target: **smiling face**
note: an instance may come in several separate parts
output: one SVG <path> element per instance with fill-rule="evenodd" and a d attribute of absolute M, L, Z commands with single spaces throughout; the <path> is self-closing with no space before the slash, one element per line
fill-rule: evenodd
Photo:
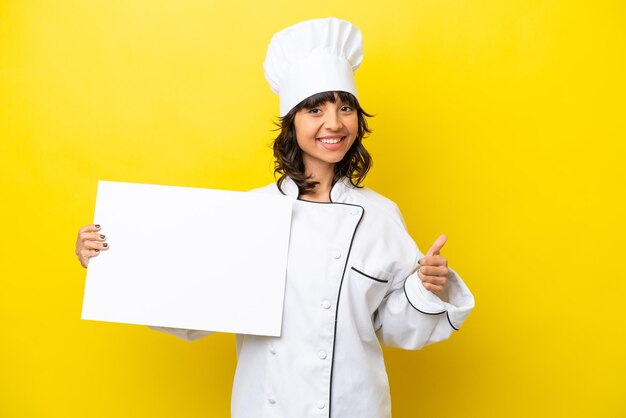
<path fill-rule="evenodd" d="M 303 108 L 296 113 L 294 123 L 297 141 L 298 145 L 302 151 L 303 162 L 307 172 L 316 172 L 332 170 L 335 164 L 341 161 L 355 141 L 358 131 L 358 117 L 357 110 L 348 104 L 341 101 L 337 94 L 335 94 L 335 102 L 327 101 L 310 108 Z"/>

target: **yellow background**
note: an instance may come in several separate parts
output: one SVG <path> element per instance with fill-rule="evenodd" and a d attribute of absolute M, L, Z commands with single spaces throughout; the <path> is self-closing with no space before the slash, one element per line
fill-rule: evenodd
<path fill-rule="evenodd" d="M 399 203 L 414 239 L 424 251 L 441 232 L 451 237 L 443 252 L 475 293 L 477 308 L 451 340 L 414 352 L 385 349 L 395 417 L 626 417 L 626 333 L 624 329 L 625 144 L 625 7 L 622 1 L 413 0 L 376 2 L 352 1 L 100 1 L 0 1 L 0 266 L 0 417 L 227 417 L 235 356 L 233 335 L 217 335 L 191 344 L 143 327 L 80 320 L 85 273 L 73 254 L 77 228 L 92 221 L 97 179 L 244 190 L 272 182 L 271 140 L 279 103 L 264 80 L 261 66 L 271 34 L 300 20 L 334 15 L 354 22 L 364 33 L 365 60 L 357 75 L 361 102 L 375 117 L 370 121 L 375 133 L 365 141 L 376 162 L 366 184 Z"/>

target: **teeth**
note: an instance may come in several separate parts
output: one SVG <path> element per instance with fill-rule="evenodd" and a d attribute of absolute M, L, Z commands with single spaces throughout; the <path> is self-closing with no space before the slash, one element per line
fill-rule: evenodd
<path fill-rule="evenodd" d="M 342 138 L 330 139 L 321 138 L 320 141 L 326 144 L 336 144 L 340 142 Z"/>

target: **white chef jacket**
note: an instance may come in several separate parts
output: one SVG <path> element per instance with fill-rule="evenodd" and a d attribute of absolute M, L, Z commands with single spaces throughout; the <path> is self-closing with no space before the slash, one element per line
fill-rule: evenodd
<path fill-rule="evenodd" d="M 400 211 L 395 203 L 367 188 L 354 188 L 346 178 L 334 184 L 330 193 L 330 204 L 298 200 L 298 186 L 288 177 L 282 186 L 285 193 L 294 199 L 290 238 L 281 337 L 237 335 L 238 362 L 233 387 L 231 409 L 233 418 L 386 418 L 391 416 L 389 385 L 380 344 L 407 349 L 416 349 L 447 338 L 460 327 L 474 305 L 474 298 L 459 276 L 452 269 L 449 281 L 449 301 L 445 302 L 424 288 L 416 272 L 421 253 L 407 232 Z M 210 334 L 210 332 L 159 327 L 151 327 L 191 341 Z M 274 183 L 252 192 L 279 194 L 278 187 Z"/>

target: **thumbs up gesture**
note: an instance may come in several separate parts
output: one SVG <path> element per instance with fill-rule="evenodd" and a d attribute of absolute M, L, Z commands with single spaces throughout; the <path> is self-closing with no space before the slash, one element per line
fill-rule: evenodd
<path fill-rule="evenodd" d="M 447 260 L 439 253 L 447 240 L 447 235 L 441 235 L 436 240 L 424 257 L 419 260 L 418 275 L 422 281 L 424 287 L 428 290 L 434 293 L 443 300 L 447 299 L 446 285 L 447 283 L 449 272 Z"/>

